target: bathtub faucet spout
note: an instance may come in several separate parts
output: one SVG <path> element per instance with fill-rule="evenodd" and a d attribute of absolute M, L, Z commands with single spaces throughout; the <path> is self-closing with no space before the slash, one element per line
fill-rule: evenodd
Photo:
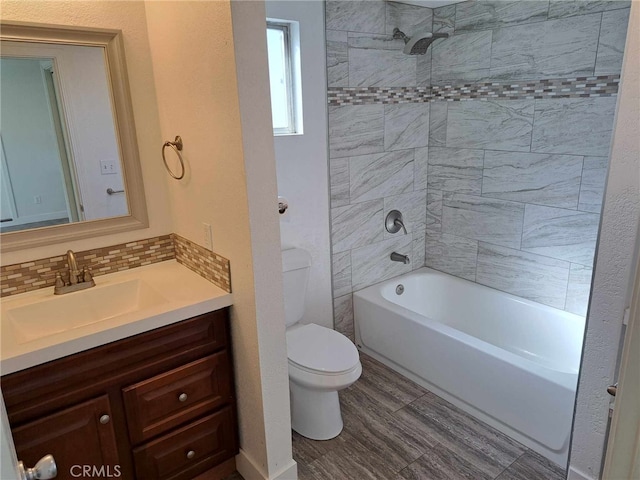
<path fill-rule="evenodd" d="M 406 255 L 400 254 L 396 252 L 392 252 L 389 258 L 393 261 L 400 262 L 405 264 L 409 264 L 410 260 L 408 256 Z"/>

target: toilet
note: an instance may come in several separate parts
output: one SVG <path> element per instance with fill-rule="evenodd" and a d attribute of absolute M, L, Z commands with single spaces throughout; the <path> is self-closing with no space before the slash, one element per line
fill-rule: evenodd
<path fill-rule="evenodd" d="M 348 338 L 334 330 L 314 324 L 299 324 L 304 312 L 306 291 L 311 263 L 311 256 L 307 251 L 295 248 L 282 251 L 283 282 L 289 378 L 292 429 L 303 436 L 315 440 L 326 440 L 336 437 L 342 431 L 343 425 L 338 395 L 338 391 L 350 386 L 360 377 L 362 369 L 357 348 Z"/>

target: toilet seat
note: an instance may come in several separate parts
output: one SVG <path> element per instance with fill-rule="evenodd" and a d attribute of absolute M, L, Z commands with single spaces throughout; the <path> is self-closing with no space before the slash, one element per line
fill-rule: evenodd
<path fill-rule="evenodd" d="M 359 364 L 359 355 L 355 346 L 348 338 L 332 329 L 313 324 L 308 324 L 287 331 L 287 349 L 290 366 L 317 375 L 341 375 L 352 372 Z"/>

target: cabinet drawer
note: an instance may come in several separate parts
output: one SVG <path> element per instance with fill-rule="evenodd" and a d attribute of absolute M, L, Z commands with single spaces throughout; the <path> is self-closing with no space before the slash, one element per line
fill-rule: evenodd
<path fill-rule="evenodd" d="M 123 389 L 123 395 L 130 438 L 133 446 L 200 416 L 230 401 L 232 396 L 232 384 L 228 354 L 226 350 L 195 361 Z"/>
<path fill-rule="evenodd" d="M 237 450 L 234 426 L 234 415 L 231 407 L 227 407 L 222 410 L 198 420 L 189 425 L 135 449 L 133 453 L 137 478 L 148 480 L 189 480 L 212 467 L 235 455 Z"/>

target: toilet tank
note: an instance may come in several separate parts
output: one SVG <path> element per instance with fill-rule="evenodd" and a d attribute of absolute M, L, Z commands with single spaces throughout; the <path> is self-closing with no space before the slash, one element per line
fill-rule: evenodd
<path fill-rule="evenodd" d="M 311 263 L 311 255 L 305 250 L 296 248 L 282 250 L 283 286 L 285 317 L 286 326 L 288 327 L 296 323 L 302 319 L 304 313 L 306 293 Z"/>

